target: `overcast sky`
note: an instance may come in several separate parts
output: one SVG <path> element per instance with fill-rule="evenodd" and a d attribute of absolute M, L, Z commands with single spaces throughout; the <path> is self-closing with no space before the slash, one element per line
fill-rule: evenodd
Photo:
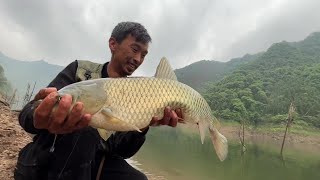
<path fill-rule="evenodd" d="M 264 51 L 273 43 L 283 41 L 298 41 L 303 39 L 312 32 L 320 31 L 320 15 L 319 10 L 320 0 L 177 0 L 141 0 L 137 1 L 127 0 L 90 0 L 0 0 L 0 51 L 6 55 L 15 59 L 32 61 L 43 59 L 51 64 L 66 65 L 76 59 L 87 59 L 101 63 L 110 60 L 110 53 L 108 47 L 108 40 L 114 26 L 121 21 L 134 21 L 139 22 L 147 28 L 153 40 L 144 63 L 135 75 L 153 75 L 157 64 L 162 56 L 167 56 L 174 69 L 183 67 L 193 62 L 205 59 L 210 60 L 227 61 L 235 57 L 240 57 L 247 53 L 253 53 Z"/>

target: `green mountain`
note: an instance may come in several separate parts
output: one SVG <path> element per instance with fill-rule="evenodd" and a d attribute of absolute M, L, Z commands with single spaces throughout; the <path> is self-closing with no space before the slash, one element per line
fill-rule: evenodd
<path fill-rule="evenodd" d="M 222 62 L 210 60 L 202 60 L 191 64 L 185 67 L 180 69 L 176 69 L 175 72 L 179 81 L 188 85 L 201 92 L 203 91 L 206 84 L 210 82 L 216 82 L 222 79 L 223 77 L 231 72 L 239 66 L 250 62 L 256 60 L 259 56 L 260 58 L 261 53 L 259 53 L 254 55 L 250 55 L 248 54 L 240 58 L 234 58 L 227 62 Z"/>
<path fill-rule="evenodd" d="M 320 33 L 313 33 L 302 41 L 293 43 L 283 42 L 277 43 L 271 46 L 266 52 L 262 54 L 255 60 L 240 66 L 227 76 L 224 77 L 221 81 L 213 83 L 206 89 L 204 94 L 216 116 L 226 120 L 237 120 L 246 119 L 254 124 L 269 123 L 282 123 L 286 118 L 290 103 L 294 100 L 298 119 L 297 123 L 307 124 L 320 127 L 320 37 Z"/>
<path fill-rule="evenodd" d="M 61 66 L 50 64 L 42 60 L 38 61 L 21 61 L 8 57 L 0 52 L 0 65 L 5 69 L 7 80 L 12 83 L 12 88 L 17 89 L 17 98 L 21 101 L 25 94 L 27 89 L 28 83 L 30 83 L 32 89 L 35 82 L 36 82 L 35 93 L 39 91 L 42 88 L 47 86 L 50 82 L 64 67 Z"/>

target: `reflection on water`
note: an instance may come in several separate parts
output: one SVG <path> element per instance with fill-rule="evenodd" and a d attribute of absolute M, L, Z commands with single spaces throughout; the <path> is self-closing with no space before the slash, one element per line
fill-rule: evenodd
<path fill-rule="evenodd" d="M 141 163 L 144 170 L 150 172 L 163 176 L 170 180 L 185 180 L 189 179 L 210 180 L 214 179 L 219 180 L 229 180 L 233 179 L 242 180 L 276 180 L 281 179 L 300 180 L 304 179 L 311 180 L 320 180 L 320 151 L 313 153 L 294 150 L 287 148 L 284 152 L 284 164 L 279 155 L 280 146 L 255 143 L 247 144 L 247 150 L 245 154 L 241 156 L 241 145 L 237 142 L 229 142 L 229 153 L 228 157 L 224 162 L 220 162 L 217 157 L 208 137 L 202 146 L 199 136 L 191 135 L 186 135 L 178 130 L 168 129 L 158 129 L 154 128 L 148 135 L 146 143 L 135 157 Z"/>

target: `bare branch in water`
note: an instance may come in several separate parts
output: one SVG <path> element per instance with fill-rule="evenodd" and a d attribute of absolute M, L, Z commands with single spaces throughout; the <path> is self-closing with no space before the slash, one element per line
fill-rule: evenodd
<path fill-rule="evenodd" d="M 282 144 L 280 154 L 283 160 L 283 150 L 287 134 L 288 130 L 291 126 L 294 119 L 294 115 L 296 111 L 294 103 L 294 99 L 293 99 L 289 107 L 288 114 L 287 122 L 285 131 Z"/>

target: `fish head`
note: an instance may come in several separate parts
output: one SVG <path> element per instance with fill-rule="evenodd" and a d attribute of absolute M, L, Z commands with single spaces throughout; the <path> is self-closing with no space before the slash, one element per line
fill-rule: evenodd
<path fill-rule="evenodd" d="M 107 100 L 107 94 L 104 89 L 104 84 L 105 84 L 103 80 L 95 79 L 96 80 L 91 80 L 83 81 L 66 86 L 58 91 L 59 96 L 64 96 L 62 95 L 68 94 L 72 96 L 72 105 L 73 105 L 77 102 L 82 102 L 84 106 L 84 113 L 94 114 L 100 110 L 103 107 Z"/>

